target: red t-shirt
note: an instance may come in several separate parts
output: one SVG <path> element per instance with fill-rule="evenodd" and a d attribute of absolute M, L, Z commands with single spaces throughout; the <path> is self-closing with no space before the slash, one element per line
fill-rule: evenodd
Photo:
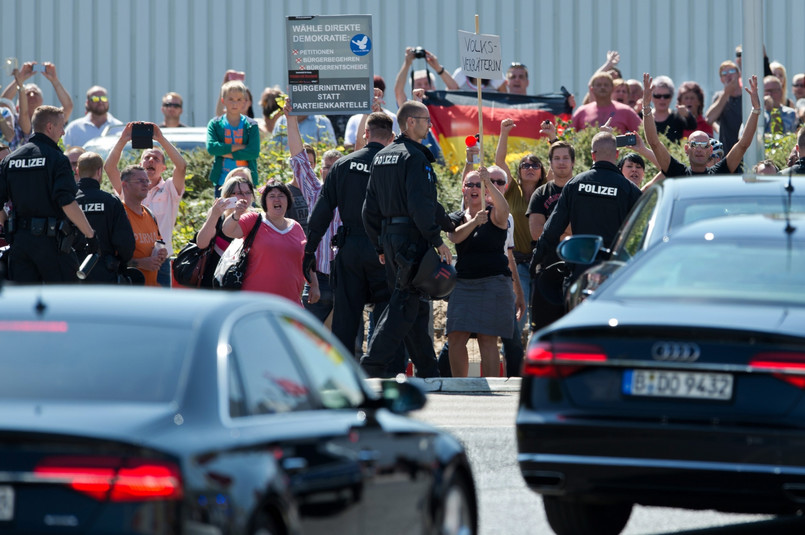
<path fill-rule="evenodd" d="M 289 220 L 292 224 L 283 230 L 279 230 L 260 214 L 251 212 L 241 216 L 238 221 L 245 239 L 253 227 L 258 217 L 262 219 L 250 251 L 247 268 L 242 290 L 264 292 L 282 296 L 301 306 L 301 295 L 305 281 L 302 271 L 302 266 L 306 237 L 302 228 L 296 221 Z"/>

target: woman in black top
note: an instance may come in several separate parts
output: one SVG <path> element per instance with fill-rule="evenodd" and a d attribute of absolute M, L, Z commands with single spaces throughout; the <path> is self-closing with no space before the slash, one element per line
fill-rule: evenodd
<path fill-rule="evenodd" d="M 672 80 L 666 76 L 657 76 L 652 86 L 652 101 L 654 105 L 653 114 L 658 133 L 663 133 L 671 142 L 679 142 L 683 137 L 683 130 L 696 130 L 696 117 L 684 106 L 677 106 L 677 110 L 671 110 L 670 106 L 673 100 L 675 87 Z"/>
<path fill-rule="evenodd" d="M 232 239 L 224 234 L 222 228 L 223 221 L 233 210 L 238 199 L 247 199 L 250 206 L 254 201 L 254 188 L 250 170 L 245 167 L 238 167 L 229 172 L 221 189 L 221 197 L 215 199 L 205 222 L 196 237 L 196 243 L 199 248 L 204 249 L 212 245 L 213 251 L 205 266 L 205 272 L 202 279 L 201 288 L 211 288 L 214 274 L 218 262 Z"/>
<path fill-rule="evenodd" d="M 514 297 L 511 276 L 505 251 L 509 213 L 508 205 L 502 194 L 492 183 L 485 166 L 465 175 L 463 184 L 464 210 L 449 214 L 457 229 L 447 235 L 455 243 L 458 259 L 456 264 L 457 278 L 456 285 L 448 301 L 446 329 L 448 335 L 450 364 L 453 377 L 466 377 L 468 373 L 467 343 L 471 334 L 476 332 L 481 356 L 481 370 L 484 377 L 499 376 L 500 362 L 497 345 L 497 337 L 510 337 L 514 327 Z M 481 185 L 483 181 L 486 199 L 481 197 Z"/>

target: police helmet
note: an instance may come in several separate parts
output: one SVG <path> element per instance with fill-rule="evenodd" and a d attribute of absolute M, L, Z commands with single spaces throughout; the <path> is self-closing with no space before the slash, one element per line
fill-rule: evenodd
<path fill-rule="evenodd" d="M 428 295 L 433 299 L 440 299 L 449 295 L 452 291 L 455 285 L 456 279 L 456 270 L 451 264 L 442 261 L 440 256 L 434 248 L 428 248 L 412 281 L 414 287 Z"/>

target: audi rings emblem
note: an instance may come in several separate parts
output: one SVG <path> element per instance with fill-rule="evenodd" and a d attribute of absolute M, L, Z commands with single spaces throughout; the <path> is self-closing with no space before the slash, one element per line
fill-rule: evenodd
<path fill-rule="evenodd" d="M 652 347 L 652 356 L 655 360 L 668 361 L 693 362 L 699 358 L 701 353 L 699 346 L 697 344 L 688 342 L 680 342 L 663 341 L 655 343 Z"/>

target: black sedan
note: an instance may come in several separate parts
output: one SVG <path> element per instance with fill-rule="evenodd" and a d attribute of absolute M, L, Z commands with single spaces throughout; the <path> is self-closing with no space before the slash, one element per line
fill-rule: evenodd
<path fill-rule="evenodd" d="M 619 231 L 609 255 L 605 255 L 605 261 L 591 268 L 578 277 L 568 289 L 566 297 L 567 308 L 572 309 L 592 293 L 608 278 L 627 262 L 680 227 L 700 220 L 731 215 L 765 213 L 784 210 L 805 211 L 805 177 L 768 176 L 757 176 L 725 175 L 721 176 L 701 176 L 664 179 L 647 190 L 636 204 Z M 789 183 L 793 190 L 789 196 Z M 787 208 L 789 201 L 793 206 Z"/>
<path fill-rule="evenodd" d="M 258 294 L 77 287 L 5 287 L 0 295 L 0 533 L 161 534 L 477 534 L 476 492 L 464 448 L 451 436 L 401 415 L 424 405 L 425 395 L 410 383 L 384 381 L 382 395 L 372 392 L 350 354 L 304 310 L 286 301 Z"/>
<path fill-rule="evenodd" d="M 542 496 L 547 517 L 554 531 L 561 535 L 588 533 L 619 534 L 628 520 L 633 504 L 774 514 L 792 513 L 805 507 L 805 241 L 805 216 L 753 216 L 718 217 L 682 228 L 629 263 L 581 305 L 531 338 L 524 366 L 517 424 L 519 464 L 526 483 Z"/>

